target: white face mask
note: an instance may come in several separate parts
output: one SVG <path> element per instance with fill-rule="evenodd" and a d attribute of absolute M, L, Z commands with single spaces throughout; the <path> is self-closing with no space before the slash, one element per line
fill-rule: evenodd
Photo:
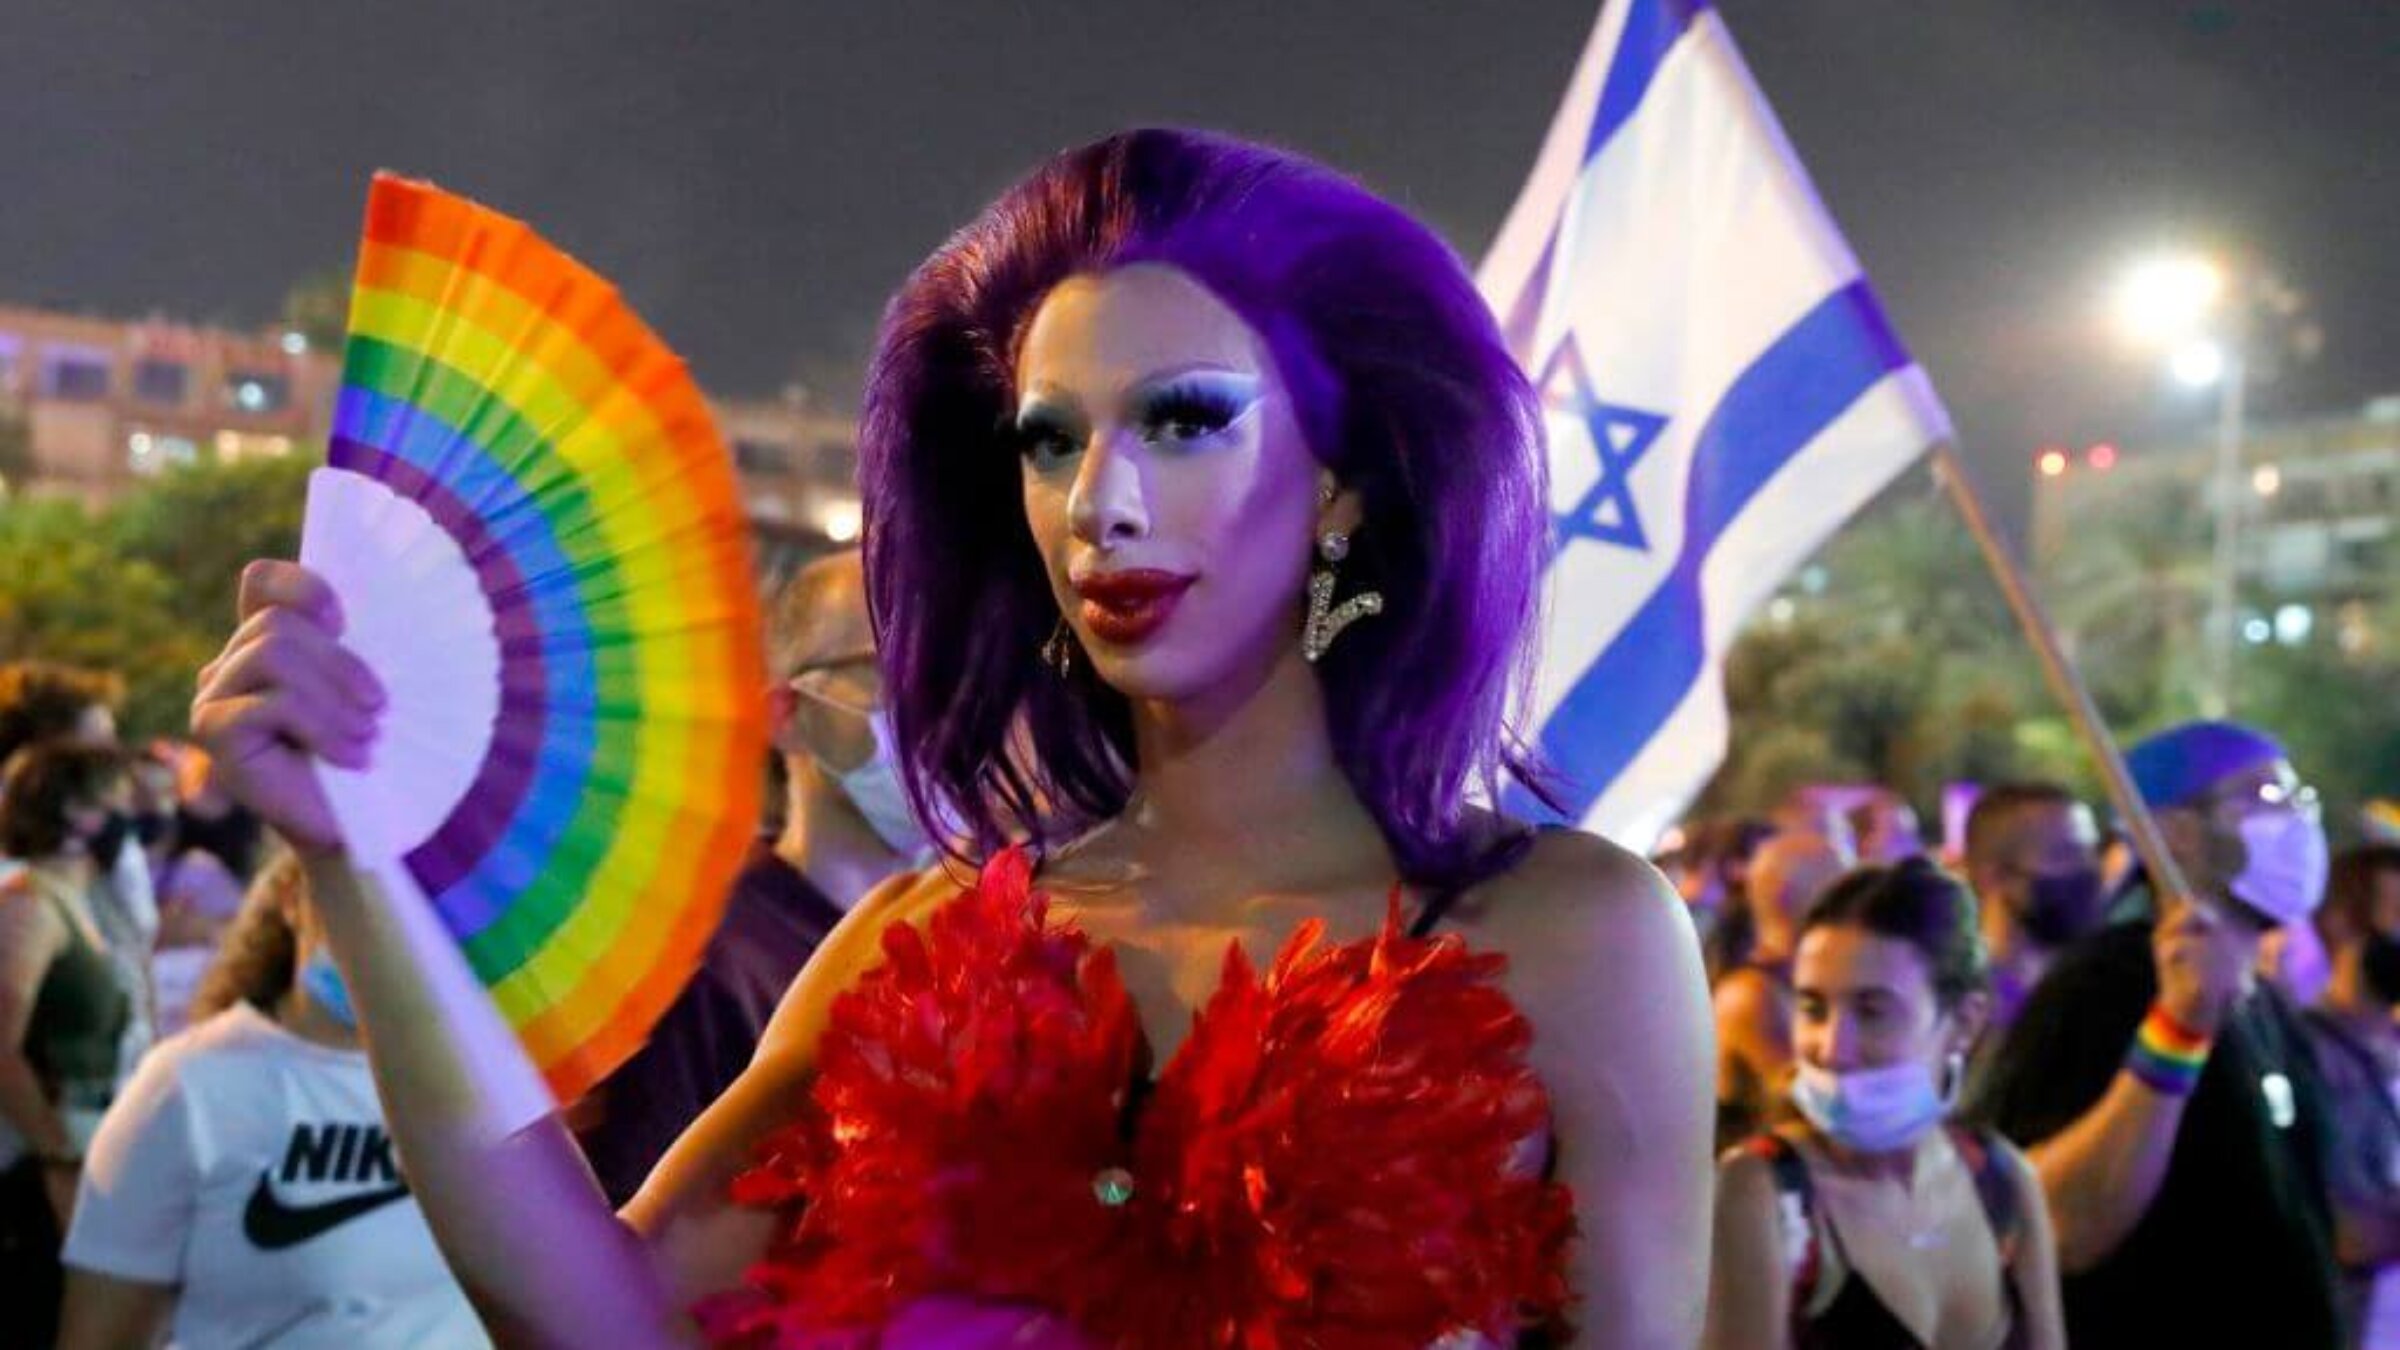
<path fill-rule="evenodd" d="M 864 763 L 846 772 L 825 768 L 886 847 L 915 864 L 930 858 L 931 844 L 912 812 L 900 774 L 887 714 L 880 709 L 865 715 L 871 727 L 876 749 Z"/>
<path fill-rule="evenodd" d="M 1956 1074 L 1947 1092 L 1937 1085 L 1933 1070 L 1918 1060 L 1878 1068 L 1836 1072 L 1799 1063 L 1790 1092 L 1794 1104 L 1813 1126 L 1843 1146 L 1862 1153 L 1890 1152 L 1906 1147 L 1942 1121 L 1954 1103 Z"/>
<path fill-rule="evenodd" d="M 2285 925 L 2307 920 L 2321 902 L 2329 875 L 2329 849 L 2322 825 L 2308 813 L 2286 809 L 2253 810 L 2239 820 L 2239 831 L 2246 853 L 2246 864 L 2228 886 L 2234 896 L 2260 913 Z"/>

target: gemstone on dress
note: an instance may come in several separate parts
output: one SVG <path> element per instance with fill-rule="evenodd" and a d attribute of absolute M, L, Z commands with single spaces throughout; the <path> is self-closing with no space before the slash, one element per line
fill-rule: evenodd
<path fill-rule="evenodd" d="M 1110 1167 L 1095 1174 L 1092 1185 L 1094 1195 L 1103 1206 L 1119 1207 L 1129 1202 L 1136 1190 L 1133 1175 L 1123 1167 Z"/>

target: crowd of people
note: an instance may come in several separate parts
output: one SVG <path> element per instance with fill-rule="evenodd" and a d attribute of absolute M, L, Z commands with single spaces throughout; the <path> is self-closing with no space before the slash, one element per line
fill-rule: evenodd
<path fill-rule="evenodd" d="M 2391 1345 L 2400 1315 L 2400 845 L 2361 843 L 2326 861 L 2314 803 L 2274 740 L 2244 727 L 2196 723 L 2135 746 L 2128 762 L 2195 896 L 2162 906 L 2124 849 L 2108 850 L 2091 807 L 2054 783 L 2006 783 L 1979 792 L 1952 847 L 1930 855 L 1906 828 L 1879 845 L 1865 813 L 1794 804 L 1774 817 L 1696 821 L 1655 859 L 1684 900 L 1714 985 L 1719 1147 L 1708 1346 L 2141 1345 L 2164 1335 L 2254 1345 Z M 0 723 L 12 737 L 0 794 L 1 1124 L 5 1124 L 10 1344 L 110 1347 L 268 1343 L 302 1324 L 366 1345 L 473 1345 L 484 1336 L 406 1191 L 340 972 L 318 935 L 303 869 L 221 790 L 194 748 L 116 744 L 107 677 L 37 662 L 0 668 Z M 698 975 L 638 1056 L 569 1115 L 609 1203 L 627 1204 L 670 1144 L 738 1078 L 805 960 L 862 895 L 928 860 L 893 762 L 857 555 L 841 553 L 795 575 L 773 613 L 774 773 L 782 788 Z M 2320 961 L 2272 961 L 2261 940 L 2297 925 L 2311 932 Z"/>
<path fill-rule="evenodd" d="M 1710 819 L 1681 830 L 1658 861 L 1677 883 L 1710 950 L 1718 1031 L 1720 1172 L 1709 1342 L 1712 1346 L 1989 1345 L 2400 1345 L 2400 1030 L 2400 844 L 2369 839 L 2331 858 L 2318 803 L 2274 738 L 2254 728 L 2209 721 L 2172 728 L 2131 747 L 2127 764 L 2190 893 L 2163 900 L 2123 842 L 2104 838 L 2091 808 L 2057 783 L 1996 784 L 1976 794 L 1957 838 L 1936 853 L 1874 847 L 1864 819 L 1797 801 L 1775 819 Z"/>
<path fill-rule="evenodd" d="M 1994 784 L 1935 847 L 1893 792 L 1829 784 L 1761 818 L 1696 821 L 1654 860 L 1487 811 L 1505 774 L 1541 786 L 1509 725 L 1546 542 L 1535 400 L 1458 259 L 1402 212 L 1304 159 L 1212 136 L 1149 130 L 1061 154 L 1007 194 L 912 277 L 887 316 L 860 425 L 865 548 L 803 569 L 775 604 L 766 687 L 779 791 L 700 969 L 643 1050 L 583 1101 L 497 1139 L 470 1112 L 472 1057 L 346 867 L 312 771 L 372 741 L 378 697 L 321 578 L 288 563 L 251 568 L 235 637 L 200 677 L 191 745 L 121 745 L 106 677 L 33 663 L 0 670 L 0 1334 L 31 1347 L 621 1345 L 1286 1346 L 1995 1347 L 2392 1345 L 2400 1248 L 2400 850 L 2373 844 L 2331 858 L 2317 801 L 2271 735 L 2220 721 L 2165 729 L 2127 755 L 2183 885 L 2157 885 L 2061 786 Z"/>

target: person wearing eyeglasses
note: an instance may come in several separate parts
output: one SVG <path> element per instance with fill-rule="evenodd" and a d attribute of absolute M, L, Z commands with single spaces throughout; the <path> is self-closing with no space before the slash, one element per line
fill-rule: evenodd
<path fill-rule="evenodd" d="M 860 897 L 891 875 L 923 864 L 931 849 L 911 814 L 896 771 L 866 608 L 859 555 L 853 549 L 800 568 L 781 589 L 771 609 L 768 646 L 772 680 L 767 692 L 776 776 L 782 781 L 781 824 L 760 838 L 739 878 L 700 968 L 641 1051 L 570 1113 L 582 1148 L 612 1205 L 623 1206 L 638 1190 L 661 1154 L 744 1070 L 774 1009 L 816 947 Z"/>
<path fill-rule="evenodd" d="M 2139 871 L 2128 882 L 2107 926 L 2056 959 L 1968 1088 L 1967 1118 L 1996 1127 L 2027 1152 L 2055 1224 L 2070 1344 L 2083 1345 L 2233 1345 L 2325 1350 L 2344 1344 L 2327 1168 L 2330 1113 L 2299 1014 L 2287 996 L 2255 973 L 2261 939 L 2284 925 L 2307 924 L 2324 893 L 2329 855 L 2314 792 L 2299 781 L 2281 744 L 2256 728 L 2202 721 L 2165 730 L 2130 749 L 2125 762 L 2190 890 L 2162 897 Z"/>

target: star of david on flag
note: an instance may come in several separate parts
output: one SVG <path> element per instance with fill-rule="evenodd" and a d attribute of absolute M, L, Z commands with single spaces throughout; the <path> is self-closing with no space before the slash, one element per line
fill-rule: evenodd
<path fill-rule="evenodd" d="M 1530 705 L 1518 710 L 1560 780 L 1568 819 L 1646 851 L 1698 793 L 1723 759 L 1727 733 L 1721 663 L 1744 619 L 1855 510 L 1950 429 L 1926 378 L 1895 336 L 1854 255 L 1827 214 L 1709 0 L 1612 0 L 1601 13 L 1527 183 L 1479 271 L 1479 284 L 1543 400 L 1550 443 L 1554 541 L 1542 659 Z M 1503 806 L 1535 819 L 1553 814 L 1521 788 Z"/>
<path fill-rule="evenodd" d="M 1589 440 L 1598 465 L 1598 479 L 1564 512 L 1554 516 L 1553 546 L 1563 547 L 1573 540 L 1586 539 L 1646 552 L 1648 544 L 1630 482 L 1630 473 L 1657 440 L 1668 419 L 1660 415 L 1603 401 L 1594 394 L 1576 341 L 1570 333 L 1558 345 L 1537 384 L 1551 413 L 1568 417 Z"/>

